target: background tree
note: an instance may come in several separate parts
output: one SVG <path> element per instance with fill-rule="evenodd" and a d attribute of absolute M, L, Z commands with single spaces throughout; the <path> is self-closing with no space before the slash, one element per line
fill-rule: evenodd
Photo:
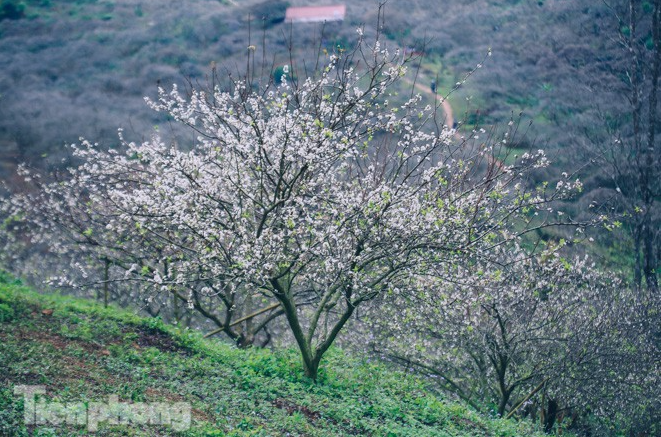
<path fill-rule="evenodd" d="M 599 188 L 589 183 L 590 201 L 605 203 L 610 202 L 622 217 L 623 229 L 629 234 L 625 238 L 624 247 L 616 248 L 626 253 L 621 256 L 627 261 L 635 287 L 639 289 L 644 285 L 651 290 L 658 291 L 658 273 L 661 245 L 659 232 L 661 228 L 659 203 L 661 174 L 659 157 L 661 148 L 658 132 L 661 113 L 659 106 L 659 76 L 661 72 L 661 2 L 632 1 L 603 2 L 607 7 L 598 20 L 598 32 L 602 37 L 599 50 L 605 55 L 588 64 L 579 61 L 580 53 L 568 54 L 566 61 L 573 67 L 573 73 L 582 80 L 585 86 L 572 91 L 567 101 L 590 98 L 595 101 L 593 108 L 582 111 L 571 123 L 576 140 L 584 143 L 589 159 L 596 164 L 587 171 L 594 173 Z"/>
<path fill-rule="evenodd" d="M 567 260 L 560 256 L 559 247 L 551 246 L 538 255 L 513 247 L 499 253 L 499 269 L 479 261 L 464 266 L 463 276 L 452 283 L 442 278 L 430 278 L 425 281 L 429 292 L 414 303 L 409 299 L 383 300 L 362 318 L 374 336 L 371 346 L 376 353 L 408 367 L 416 368 L 434 378 L 441 388 L 461 398 L 482 411 L 494 411 L 501 416 L 516 410 L 538 386 L 544 385 L 552 403 L 571 402 L 571 388 L 564 385 L 563 374 L 575 372 L 575 367 L 596 349 L 589 344 L 590 332 L 603 332 L 608 313 L 602 302 L 611 301 L 613 287 L 618 285 L 592 268 L 586 259 Z M 546 428 L 551 428 L 556 415 L 547 415 Z M 571 356 L 576 350 L 581 350 L 580 357 Z"/>
<path fill-rule="evenodd" d="M 281 313 L 275 307 L 260 313 L 261 317 L 246 317 L 253 313 L 252 306 L 260 303 L 246 294 L 229 292 L 221 281 L 211 281 L 200 271 L 186 281 L 163 285 L 162 278 L 176 276 L 180 263 L 190 255 L 181 250 L 175 251 L 161 242 L 160 237 L 175 238 L 168 229 L 156 228 L 145 229 L 136 221 L 124 227 L 109 227 L 110 222 L 122 212 L 116 205 L 104 199 L 90 197 L 94 185 L 129 183 L 132 177 L 130 172 L 97 178 L 89 173 L 79 173 L 74 169 L 56 182 L 43 182 L 40 173 L 23 169 L 22 173 L 32 188 L 26 192 L 16 194 L 1 207 L 6 218 L 4 223 L 3 260 L 12 270 L 38 282 L 46 282 L 56 287 L 74 289 L 76 294 L 99 299 L 106 305 L 110 302 L 142 309 L 153 316 L 159 316 L 172 322 L 204 327 L 210 322 L 240 346 L 250 346 L 254 341 L 266 343 L 270 340 L 267 324 Z M 182 231 L 178 236 L 183 244 L 189 237 Z M 192 318 L 192 309 L 198 317 Z"/>
<path fill-rule="evenodd" d="M 470 264 L 462 277 L 450 283 L 443 278 L 425 277 L 427 294 L 380 299 L 360 316 L 362 335 L 370 338 L 369 345 L 355 341 L 358 348 L 429 376 L 440 389 L 469 403 L 478 410 L 504 416 L 519 415 L 534 418 L 548 433 L 557 428 L 571 429 L 583 435 L 606 435 L 613 429 L 628 430 L 630 435 L 658 433 L 660 364 L 659 329 L 650 325 L 659 322 L 658 294 L 623 287 L 623 282 L 616 277 L 602 273 L 586 258 L 565 259 L 555 245 L 535 254 L 516 248 L 505 249 L 499 258 L 503 264 L 498 269 L 487 268 L 481 263 Z"/>

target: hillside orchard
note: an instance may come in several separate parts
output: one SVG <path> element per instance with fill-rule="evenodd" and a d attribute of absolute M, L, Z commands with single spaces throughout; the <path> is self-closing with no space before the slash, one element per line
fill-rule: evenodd
<path fill-rule="evenodd" d="M 365 342 L 396 330 L 400 339 L 394 346 L 386 338 L 377 342 L 377 349 L 444 376 L 441 384 L 478 407 L 479 399 L 493 399 L 498 415 L 511 410 L 531 385 L 553 377 L 553 383 L 570 377 L 559 361 L 577 352 L 588 337 L 607 314 L 599 304 L 601 290 L 613 290 L 612 279 L 601 276 L 582 260 L 569 265 L 557 253 L 584 238 L 584 229 L 605 220 L 597 214 L 579 223 L 555 206 L 581 190 L 581 182 L 565 172 L 555 181 L 531 185 L 531 174 L 549 165 L 543 150 L 522 153 L 508 166 L 494 157 L 494 149 L 517 141 L 517 124 L 513 120 L 501 134 L 477 130 L 459 133 L 441 124 L 437 107 L 422 104 L 420 95 L 402 97 L 396 90 L 412 59 L 361 35 L 354 49 L 318 54 L 320 67 L 310 74 L 284 67 L 282 80 L 264 87 L 255 86 L 250 74 L 205 88 L 159 90 L 159 97 L 147 104 L 197 133 L 195 141 L 165 141 L 156 134 L 140 144 L 123 139 L 118 149 L 105 150 L 86 140 L 71 147 L 77 164 L 54 183 L 24 169 L 24 175 L 37 189 L 14 197 L 7 207 L 9 224 L 69 262 L 52 281 L 59 285 L 117 287 L 137 302 L 170 297 L 209 318 L 241 347 L 271 339 L 269 327 L 278 320 L 299 350 L 306 375 L 315 381 L 324 355 L 345 330 L 350 341 Z M 563 228 L 568 240 L 554 243 L 536 240 L 537 231 L 551 227 Z M 353 321 L 364 309 L 376 322 L 363 334 Z"/>

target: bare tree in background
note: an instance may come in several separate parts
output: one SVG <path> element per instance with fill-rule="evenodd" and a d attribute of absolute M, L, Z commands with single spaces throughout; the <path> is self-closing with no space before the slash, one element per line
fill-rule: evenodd
<path fill-rule="evenodd" d="M 652 292 L 658 292 L 658 270 L 661 249 L 659 227 L 661 217 L 659 200 L 661 175 L 659 157 L 660 147 L 657 132 L 659 121 L 659 78 L 661 67 L 661 1 L 643 2 L 631 0 L 626 2 L 606 3 L 618 25 L 617 35 L 610 41 L 612 50 L 600 54 L 600 60 L 588 74 L 593 75 L 593 84 L 589 86 L 589 91 L 612 96 L 598 111 L 605 128 L 588 134 L 597 156 L 596 160 L 612 181 L 613 187 L 618 193 L 618 208 L 625 218 L 625 226 L 629 231 L 632 243 L 633 278 L 636 289 L 641 289 L 643 285 Z"/>

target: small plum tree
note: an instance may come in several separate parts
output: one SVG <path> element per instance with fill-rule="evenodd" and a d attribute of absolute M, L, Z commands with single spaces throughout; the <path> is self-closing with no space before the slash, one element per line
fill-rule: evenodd
<path fill-rule="evenodd" d="M 591 265 L 587 258 L 568 260 L 560 256 L 559 246 L 552 246 L 537 254 L 514 247 L 504 248 L 499 255 L 500 265 L 497 269 L 481 261 L 473 262 L 450 282 L 443 277 L 424 277 L 429 293 L 417 295 L 416 299 L 397 297 L 373 306 L 362 318 L 368 331 L 373 333 L 371 349 L 386 358 L 418 370 L 434 378 L 440 387 L 485 412 L 493 410 L 500 416 L 516 411 L 540 385 L 545 385 L 547 396 L 552 403 L 575 402 L 569 399 L 577 388 L 564 378 L 570 374 L 577 378 L 577 367 L 587 370 L 586 362 L 594 357 L 602 344 L 591 342 L 605 331 L 614 309 L 608 307 L 620 285 L 617 278 L 601 273 Z M 556 416 L 547 414 L 546 428 L 551 428 Z"/>

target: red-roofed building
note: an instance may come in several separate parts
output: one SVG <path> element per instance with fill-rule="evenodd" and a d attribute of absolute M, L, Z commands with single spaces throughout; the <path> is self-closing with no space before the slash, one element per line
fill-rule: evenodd
<path fill-rule="evenodd" d="M 294 23 L 342 21 L 344 20 L 346 13 L 346 5 L 333 5 L 329 6 L 297 7 L 287 8 L 286 12 L 285 21 Z"/>

